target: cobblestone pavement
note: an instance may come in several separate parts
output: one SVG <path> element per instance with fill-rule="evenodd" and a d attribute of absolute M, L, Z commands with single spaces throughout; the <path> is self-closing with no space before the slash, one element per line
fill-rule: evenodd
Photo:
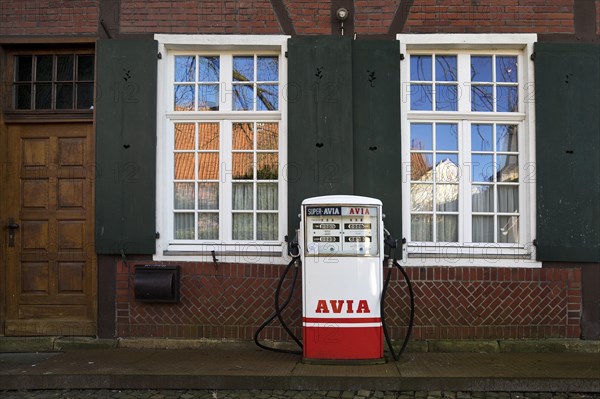
<path fill-rule="evenodd" d="M 87 399 L 218 399 L 369 399 L 373 398 L 380 399 L 600 399 L 600 393 L 563 393 L 541 392 L 536 393 L 494 392 L 453 392 L 431 391 L 371 391 L 367 390 L 349 391 L 316 391 L 252 390 L 29 390 L 21 390 L 19 391 L 0 391 L 0 396 L 4 399 Z"/>

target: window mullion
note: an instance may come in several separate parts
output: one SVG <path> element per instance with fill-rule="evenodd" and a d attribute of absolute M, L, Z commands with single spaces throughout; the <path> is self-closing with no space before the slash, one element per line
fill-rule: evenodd
<path fill-rule="evenodd" d="M 220 121 L 221 130 L 220 143 L 221 147 L 220 156 L 221 156 L 220 165 L 219 187 L 220 193 L 219 213 L 220 241 L 232 241 L 232 182 L 233 177 L 232 150 L 232 122 L 229 120 Z"/>
<path fill-rule="evenodd" d="M 472 242 L 472 195 L 471 182 L 472 178 L 471 145 L 471 136 L 470 132 L 471 128 L 471 123 L 466 120 L 462 121 L 460 126 L 461 138 L 459 141 L 459 152 L 461 161 L 460 162 L 463 166 L 463 172 L 460 181 L 461 191 L 463 199 L 460 210 L 460 217 L 462 226 L 463 236 L 460 242 Z"/>
<path fill-rule="evenodd" d="M 457 53 L 457 65 L 458 91 L 458 113 L 465 113 L 471 111 L 471 96 L 470 73 L 470 55 L 463 53 Z"/>
<path fill-rule="evenodd" d="M 233 108 L 233 58 L 232 54 L 221 54 L 220 59 L 220 88 L 219 109 L 224 112 L 230 112 Z"/>

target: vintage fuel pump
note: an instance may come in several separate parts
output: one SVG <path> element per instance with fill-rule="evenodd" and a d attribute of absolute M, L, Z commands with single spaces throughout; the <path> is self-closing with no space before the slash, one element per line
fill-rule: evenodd
<path fill-rule="evenodd" d="M 305 199 L 302 203 L 300 216 L 301 222 L 297 238 L 288 241 L 288 252 L 292 259 L 282 273 L 274 297 L 275 312 L 255 331 L 254 340 L 260 348 L 287 353 L 302 354 L 306 363 L 348 363 L 369 364 L 385 362 L 384 351 L 384 336 L 394 360 L 398 360 L 406 346 L 411 333 L 414 315 L 414 295 L 407 273 L 393 257 L 397 242 L 384 228 L 381 200 L 373 198 L 349 195 L 332 195 Z M 399 269 L 407 285 L 410 302 L 410 314 L 406 336 L 399 352 L 394 351 L 385 322 L 385 298 L 393 266 Z M 300 268 L 302 268 L 302 302 L 303 342 L 294 335 L 285 322 L 281 314 L 291 301 Z M 270 347 L 260 343 L 259 336 L 262 330 L 277 318 L 287 333 L 303 351 Z M 292 267 L 294 271 L 287 298 L 280 302 L 280 294 L 285 279 Z M 384 267 L 388 271 L 384 282 L 383 277 Z M 390 250 L 385 255 L 384 246 Z"/>
<path fill-rule="evenodd" d="M 382 290 L 383 238 L 382 203 L 377 199 L 355 196 L 323 196 L 303 200 L 299 239 L 302 262 L 303 322 L 303 356 L 305 361 L 340 360 L 383 362 L 383 334 L 380 313 L 380 302 Z"/>

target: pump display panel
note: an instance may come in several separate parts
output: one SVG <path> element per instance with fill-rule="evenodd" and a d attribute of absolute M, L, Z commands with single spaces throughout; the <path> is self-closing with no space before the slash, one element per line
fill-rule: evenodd
<path fill-rule="evenodd" d="M 334 256 L 344 255 L 353 256 L 359 255 L 372 256 L 378 256 L 379 242 L 379 222 L 378 207 L 362 206 L 331 206 L 305 206 L 305 252 L 307 256 L 329 255 Z"/>

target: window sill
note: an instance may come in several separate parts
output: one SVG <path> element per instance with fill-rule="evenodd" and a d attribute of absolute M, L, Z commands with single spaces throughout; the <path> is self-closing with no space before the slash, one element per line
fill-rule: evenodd
<path fill-rule="evenodd" d="M 248 243 L 226 244 L 209 244 L 191 245 L 173 244 L 168 246 L 167 249 L 162 251 L 159 249 L 153 259 L 157 261 L 205 262 L 209 262 L 236 263 L 286 264 L 289 260 L 284 245 L 280 243 L 270 244 L 260 244 L 249 242 Z"/>
<path fill-rule="evenodd" d="M 5 123 L 40 123 L 63 122 L 93 122 L 93 110 L 89 110 L 22 110 L 6 111 L 4 114 L 4 119 Z"/>

